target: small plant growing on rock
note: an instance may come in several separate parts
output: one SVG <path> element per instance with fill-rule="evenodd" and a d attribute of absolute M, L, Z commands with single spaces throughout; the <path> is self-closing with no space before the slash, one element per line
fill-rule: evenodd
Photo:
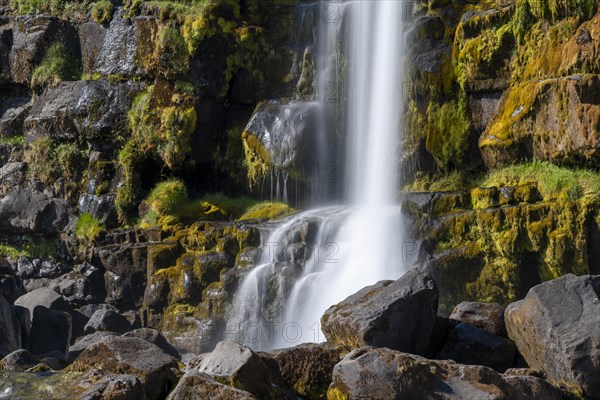
<path fill-rule="evenodd" d="M 51 45 L 48 49 L 42 61 L 35 69 L 32 76 L 31 87 L 34 89 L 39 89 L 45 86 L 55 86 L 64 80 L 78 80 L 81 74 L 81 64 L 79 60 L 71 54 L 63 43 L 58 42 Z"/>
<path fill-rule="evenodd" d="M 109 23 L 112 18 L 114 10 L 114 6 L 110 1 L 106 0 L 102 0 L 94 4 L 91 9 L 91 13 L 92 19 L 96 22 L 100 24 L 105 24 Z"/>
<path fill-rule="evenodd" d="M 75 232 L 76 237 L 80 239 L 86 239 L 90 241 L 95 241 L 99 236 L 105 229 L 98 219 L 94 218 L 91 214 L 85 213 L 80 215 L 77 221 Z"/>
<path fill-rule="evenodd" d="M 150 194 L 147 200 L 148 204 L 154 212 L 161 216 L 172 215 L 188 201 L 188 193 L 185 185 L 181 180 L 175 179 L 165 181 L 157 184 Z"/>

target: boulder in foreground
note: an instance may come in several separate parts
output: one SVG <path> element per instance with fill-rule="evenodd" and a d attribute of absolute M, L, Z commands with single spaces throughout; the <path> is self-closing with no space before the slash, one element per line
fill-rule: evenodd
<path fill-rule="evenodd" d="M 130 337 L 110 336 L 105 336 L 96 341 L 80 354 L 70 368 L 73 371 L 85 372 L 94 368 L 98 368 L 105 373 L 124 374 L 132 375 L 138 378 L 142 384 L 147 399 L 157 399 L 164 398 L 177 383 L 177 377 L 174 371 L 178 369 L 177 360 L 163 352 L 160 348 L 142 339 Z"/>
<path fill-rule="evenodd" d="M 505 313 L 506 326 L 510 337 L 514 340 L 519 350 L 531 368 L 544 371 L 548 380 L 558 385 L 564 385 L 574 391 L 594 399 L 600 399 L 600 276 L 577 276 L 569 274 L 555 280 L 543 283 L 531 289 L 525 298 L 508 306 Z"/>
<path fill-rule="evenodd" d="M 425 356 L 435 355 L 438 340 L 446 335 L 437 316 L 438 298 L 438 291 L 436 283 L 430 275 L 417 269 L 412 269 L 397 281 L 382 281 L 362 289 L 340 303 L 329 308 L 321 318 L 322 329 L 328 341 L 350 349 L 366 346 L 383 347 Z"/>
<path fill-rule="evenodd" d="M 333 374 L 333 379 L 328 391 L 328 399 L 333 400 L 343 399 L 348 400 L 356 399 L 401 400 L 411 399 L 428 400 L 438 399 L 459 400 L 471 399 L 476 400 L 560 400 L 569 399 L 567 394 L 543 380 L 532 376 L 514 376 L 502 375 L 487 367 L 462 365 L 449 361 L 428 360 L 419 356 L 399 352 L 383 348 L 377 349 L 366 347 L 347 354 L 341 362 L 336 365 Z"/>

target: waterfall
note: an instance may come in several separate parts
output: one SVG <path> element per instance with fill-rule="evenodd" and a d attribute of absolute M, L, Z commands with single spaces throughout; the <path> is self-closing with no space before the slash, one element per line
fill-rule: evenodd
<path fill-rule="evenodd" d="M 402 106 L 402 90 L 404 41 L 403 12 L 407 3 L 396 0 L 359 0 L 344 2 L 330 0 L 319 2 L 321 12 L 318 33 L 318 93 L 324 107 L 331 107 L 332 95 L 340 102 L 342 120 L 337 121 L 344 133 L 346 146 L 343 202 L 348 206 L 322 207 L 298 214 L 285 221 L 271 233 L 263 245 L 263 253 L 256 267 L 248 273 L 236 292 L 228 324 L 228 331 L 238 332 L 237 340 L 256 349 L 287 347 L 304 342 L 324 341 L 319 324 L 321 315 L 327 308 L 364 287 L 383 279 L 398 279 L 409 264 L 406 251 L 413 248 L 403 244 L 401 213 L 397 198 Z M 339 54 L 346 64 L 341 72 L 339 65 Z"/>

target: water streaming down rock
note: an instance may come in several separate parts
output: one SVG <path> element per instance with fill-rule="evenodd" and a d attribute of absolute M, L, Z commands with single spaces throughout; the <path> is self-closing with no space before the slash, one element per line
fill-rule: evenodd
<path fill-rule="evenodd" d="M 350 205 L 346 207 L 328 207 L 306 211 L 289 219 L 272 232 L 263 246 L 263 254 L 257 266 L 246 275 L 235 296 L 228 331 L 238 331 L 237 339 L 257 349 L 287 347 L 298 343 L 323 340 L 319 327 L 320 317 L 327 308 L 363 287 L 384 279 L 395 279 L 402 275 L 409 262 L 402 240 L 401 212 L 396 197 L 402 102 L 403 54 L 404 49 L 402 15 L 404 2 L 394 0 L 360 1 L 344 2 L 333 1 L 320 3 L 322 12 L 319 26 L 318 77 L 318 91 L 321 101 L 331 96 L 331 83 L 335 84 L 340 73 L 337 63 L 339 49 L 345 62 L 343 81 L 348 83 L 334 96 L 341 95 L 344 120 L 337 123 L 344 127 L 347 146 L 344 185 L 346 194 L 342 200 Z"/>

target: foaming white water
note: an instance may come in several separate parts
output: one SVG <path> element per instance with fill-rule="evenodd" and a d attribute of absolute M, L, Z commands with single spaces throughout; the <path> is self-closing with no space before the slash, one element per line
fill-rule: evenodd
<path fill-rule="evenodd" d="M 348 206 L 310 210 L 293 217 L 272 232 L 268 239 L 259 264 L 247 275 L 236 293 L 228 329 L 239 331 L 238 340 L 256 349 L 287 347 L 298 343 L 324 340 L 319 325 L 320 318 L 327 308 L 362 288 L 383 279 L 398 279 L 408 266 L 402 238 L 402 220 L 396 196 L 398 190 L 397 173 L 401 124 L 404 39 L 402 22 L 403 2 L 396 0 L 359 0 L 345 3 L 325 2 L 325 11 L 339 10 L 345 32 L 326 26 L 319 29 L 321 48 L 327 50 L 318 63 L 319 77 L 331 75 L 332 68 L 329 49 L 342 37 L 341 47 L 346 64 L 345 86 L 342 91 L 347 143 L 345 187 Z M 307 220 L 318 228 L 309 238 L 302 237 Z M 302 255 L 303 265 L 298 265 L 298 254 Z"/>

